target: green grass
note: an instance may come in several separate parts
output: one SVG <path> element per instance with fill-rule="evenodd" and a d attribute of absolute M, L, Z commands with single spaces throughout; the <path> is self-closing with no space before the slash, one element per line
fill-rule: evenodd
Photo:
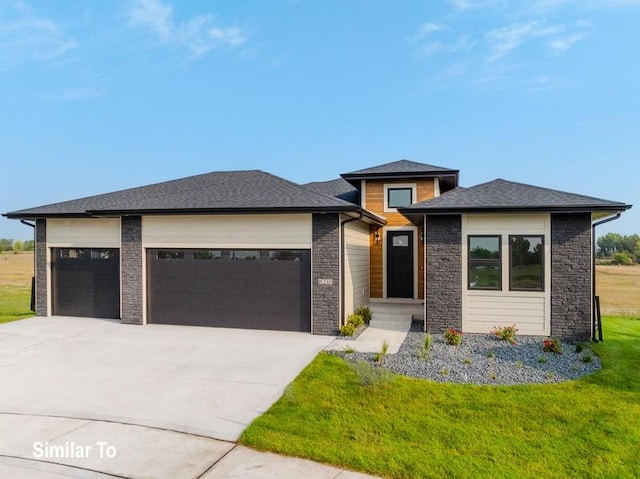
<path fill-rule="evenodd" d="M 396 376 L 375 386 L 363 387 L 355 370 L 338 357 L 320 354 L 287 389 L 282 398 L 243 433 L 240 442 L 248 446 L 311 459 L 386 477 L 403 478 L 479 477 L 516 478 L 537 477 L 640 478 L 640 320 L 609 317 L 604 320 L 606 342 L 592 347 L 603 360 L 604 370 L 580 380 L 558 384 L 501 387 L 442 384 Z"/>
<path fill-rule="evenodd" d="M 5 323 L 11 321 L 35 315 L 30 310 L 30 288 L 10 285 L 0 285 L 0 323 Z"/>

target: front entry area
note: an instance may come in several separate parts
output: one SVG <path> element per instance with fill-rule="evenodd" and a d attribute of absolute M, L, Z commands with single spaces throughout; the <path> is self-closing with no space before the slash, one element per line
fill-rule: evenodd
<path fill-rule="evenodd" d="M 148 322 L 150 323 L 311 332 L 311 250 L 186 249 L 147 249 L 147 286 Z"/>
<path fill-rule="evenodd" d="M 120 265 L 118 249 L 80 248 L 51 248 L 52 314 L 60 316 L 71 316 L 120 319 Z"/>
<path fill-rule="evenodd" d="M 399 231 L 387 231 L 386 258 L 386 274 L 387 298 L 414 298 L 414 244 L 413 231 L 409 230 L 403 230 Z"/>

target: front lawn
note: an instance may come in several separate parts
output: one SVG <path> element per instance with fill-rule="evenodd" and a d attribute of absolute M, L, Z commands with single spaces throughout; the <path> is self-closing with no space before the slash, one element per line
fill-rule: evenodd
<path fill-rule="evenodd" d="M 248 446 L 333 464 L 377 475 L 396 478 L 489 477 L 521 478 L 525 477 L 636 478 L 640 476 L 640 319 L 609 318 L 603 320 L 605 343 L 593 346 L 603 361 L 603 370 L 582 380 L 552 385 L 504 386 L 472 386 L 437 383 L 395 376 L 374 386 L 363 386 L 363 376 L 338 357 L 320 354 L 287 389 L 282 398 L 243 433 L 240 442 Z"/>

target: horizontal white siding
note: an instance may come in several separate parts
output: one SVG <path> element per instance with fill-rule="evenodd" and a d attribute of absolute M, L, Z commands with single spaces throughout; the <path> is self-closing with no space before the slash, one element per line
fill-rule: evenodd
<path fill-rule="evenodd" d="M 488 333 L 496 326 L 500 327 L 515 324 L 519 330 L 517 334 L 550 335 L 550 261 L 551 255 L 550 214 L 482 214 L 480 215 L 462 215 L 463 236 L 462 240 L 463 260 L 463 299 L 462 303 L 463 331 L 473 333 Z M 545 266 L 545 291 L 538 292 L 509 291 L 509 235 L 543 235 L 545 248 L 544 254 Z M 498 291 L 468 290 L 468 235 L 502 235 L 502 289 Z"/>
<path fill-rule="evenodd" d="M 369 226 L 360 222 L 351 222 L 345 224 L 344 230 L 345 248 L 345 317 L 356 309 L 359 305 L 367 305 L 369 301 L 370 291 L 369 258 Z"/>
<path fill-rule="evenodd" d="M 80 218 L 78 219 L 47 219 L 47 243 L 49 247 L 120 248 L 120 218 Z"/>
<path fill-rule="evenodd" d="M 473 291 L 468 294 L 466 311 L 468 319 L 467 325 L 464 331 L 474 333 L 485 333 L 490 331 L 496 326 L 500 327 L 517 324 L 519 334 L 544 334 L 545 304 L 544 293 L 529 293 L 535 296 L 512 293 L 502 295 L 488 294 Z"/>
<path fill-rule="evenodd" d="M 310 214 L 274 214 L 272 215 L 214 215 L 172 216 L 144 216 L 142 223 L 142 241 L 144 247 L 221 248 L 257 248 L 310 249 L 312 240 L 312 223 Z"/>

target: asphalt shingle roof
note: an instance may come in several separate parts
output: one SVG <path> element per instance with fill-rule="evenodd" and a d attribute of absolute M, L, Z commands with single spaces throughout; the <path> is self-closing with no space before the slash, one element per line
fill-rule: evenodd
<path fill-rule="evenodd" d="M 598 198 L 509 181 L 502 179 L 497 179 L 492 181 L 467 188 L 457 188 L 447 192 L 436 198 L 403 208 L 402 211 L 408 214 L 419 212 L 430 213 L 437 213 L 491 210 L 545 210 L 554 211 L 558 210 L 587 211 L 609 210 L 613 211 L 627 209 L 631 206 L 620 202 L 606 200 Z"/>
<path fill-rule="evenodd" d="M 322 182 L 313 182 L 304 184 L 305 187 L 322 194 L 338 198 L 354 204 L 359 204 L 360 194 L 358 190 L 348 182 L 341 178 Z"/>
<path fill-rule="evenodd" d="M 457 173 L 458 170 L 420 163 L 403 159 L 393 162 L 355 171 L 344 174 L 340 176 L 346 177 L 394 174 L 407 174 L 405 173 L 420 174 Z"/>
<path fill-rule="evenodd" d="M 7 213 L 6 216 L 16 218 L 61 215 L 83 215 L 88 212 L 99 213 L 154 212 L 180 211 L 277 210 L 321 210 L 354 211 L 358 206 L 343 200 L 323 194 L 260 170 L 241 171 L 214 172 L 161 183 L 68 201 Z"/>

